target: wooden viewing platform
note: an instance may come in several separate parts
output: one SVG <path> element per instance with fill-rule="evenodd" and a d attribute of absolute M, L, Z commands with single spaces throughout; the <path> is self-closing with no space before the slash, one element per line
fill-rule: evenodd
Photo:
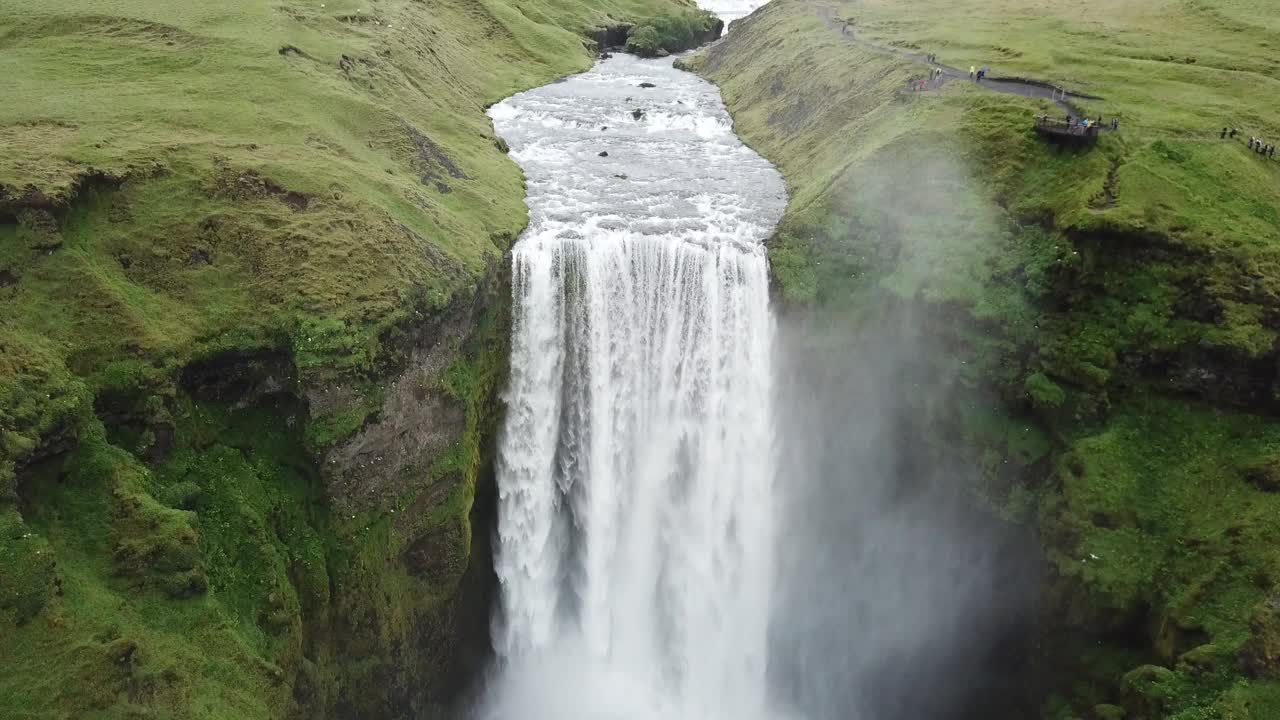
<path fill-rule="evenodd" d="M 1043 115 L 1036 118 L 1035 129 L 1037 133 L 1051 140 L 1078 145 L 1090 145 L 1096 143 L 1105 126 L 1095 121 L 1088 119 L 1074 119 L 1069 120 L 1052 118 Z"/>

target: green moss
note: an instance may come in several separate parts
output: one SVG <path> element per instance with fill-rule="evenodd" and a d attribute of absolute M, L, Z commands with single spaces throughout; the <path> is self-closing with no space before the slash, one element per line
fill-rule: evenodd
<path fill-rule="evenodd" d="M 56 559 L 52 548 L 45 539 L 31 532 L 17 512 L 11 509 L 0 510 L 0 622 L 22 625 L 30 621 L 42 611 L 53 595 L 56 582 Z"/>
<path fill-rule="evenodd" d="M 39 469 L 24 487 L 27 532 L 44 539 L 56 557 L 56 593 L 38 617 L 6 634 L 0 679 L 0 702 L 7 707 L 48 708 L 51 715 L 61 708 L 95 708 L 107 717 L 133 717 L 156 702 L 171 707 L 185 706 L 190 716 L 221 716 L 229 711 L 261 716 L 279 713 L 290 700 L 279 684 L 287 659 L 277 648 L 251 650 L 242 629 L 224 622 L 234 594 L 215 572 L 205 572 L 220 543 L 200 514 L 166 507 L 149 494 L 155 483 L 150 472 L 130 455 L 107 444 L 100 426 L 83 436 L 79 447 L 63 460 Z"/>
<path fill-rule="evenodd" d="M 1092 710 L 1092 715 L 1095 720 L 1125 720 L 1126 716 L 1125 710 L 1118 706 L 1107 704 L 1098 704 Z"/>
<path fill-rule="evenodd" d="M 714 26 L 717 21 L 716 16 L 711 12 L 699 9 L 675 15 L 662 16 L 645 20 L 637 24 L 628 35 L 626 46 L 629 51 L 644 56 L 652 56 L 660 53 L 679 52 L 696 46 Z"/>
<path fill-rule="evenodd" d="M 1024 387 L 1033 404 L 1042 412 L 1050 412 L 1061 407 L 1067 397 L 1063 389 L 1042 373 L 1035 373 L 1027 377 Z"/>

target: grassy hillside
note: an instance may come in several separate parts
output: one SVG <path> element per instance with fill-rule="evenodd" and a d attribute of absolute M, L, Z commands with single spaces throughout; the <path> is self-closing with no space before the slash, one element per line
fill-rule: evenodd
<path fill-rule="evenodd" d="M 793 201 L 769 248 L 779 291 L 817 352 L 837 353 L 868 327 L 905 317 L 934 344 L 917 403 L 939 439 L 986 471 L 974 493 L 1009 516 L 1038 523 L 1049 568 L 1035 697 L 1045 718 L 1271 718 L 1280 712 L 1276 637 L 1280 500 L 1271 471 L 1280 454 L 1276 374 L 1280 251 L 1280 161 L 1267 161 L 1244 147 L 1249 135 L 1280 139 L 1272 98 L 1280 85 L 1275 22 L 1260 2 L 1152 0 L 1074 6 L 1027 0 L 827 3 L 775 0 L 689 64 L 720 84 L 741 135 L 783 170 Z M 1033 117 L 1061 112 L 1045 101 L 987 92 L 961 80 L 923 94 L 905 92 L 907 78 L 926 74 L 926 66 L 842 38 L 845 20 L 859 39 L 928 54 L 953 67 L 990 65 L 992 76 L 1031 77 L 1105 99 L 1079 102 L 1089 115 L 1120 118 L 1120 130 L 1085 152 L 1059 149 L 1032 133 Z M 1235 141 L 1218 138 L 1224 124 L 1241 129 Z"/>
<path fill-rule="evenodd" d="M 469 576 L 470 514 L 495 416 L 496 391 L 505 376 L 506 298 L 501 257 L 526 220 L 521 177 L 483 113 L 487 103 L 589 66 L 593 28 L 694 13 L 684 0 L 442 0 L 232 0 L 207 4 L 140 0 L 0 2 L 0 73 L 6 80 L 0 119 L 0 454 L 0 707 L 6 717 L 393 717 L 424 712 L 459 683 L 448 671 L 459 651 L 462 622 L 484 633 L 485 611 L 457 598 L 484 581 Z"/>

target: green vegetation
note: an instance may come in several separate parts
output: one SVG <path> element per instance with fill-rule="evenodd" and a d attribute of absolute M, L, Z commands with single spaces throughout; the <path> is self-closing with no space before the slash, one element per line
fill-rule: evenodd
<path fill-rule="evenodd" d="M 1151 0 L 1083 6 L 1024 0 L 980 2 L 871 0 L 825 6 L 775 0 L 686 64 L 719 84 L 742 138 L 780 166 L 792 200 L 769 249 L 778 295 L 823 348 L 839 348 L 889 318 L 906 317 L 934 351 L 924 361 L 918 405 L 936 440 L 985 471 L 973 491 L 1008 517 L 1038 524 L 1050 572 L 1039 670 L 1051 692 L 1043 707 L 1044 718 L 1270 718 L 1280 712 L 1276 466 L 1280 437 L 1274 376 L 1280 283 L 1280 165 L 1218 136 L 1224 124 L 1269 139 L 1280 139 L 1280 122 L 1265 90 L 1280 74 L 1272 49 L 1278 20 L 1252 0 Z M 1033 77 L 1106 99 L 1077 101 L 1089 115 L 1120 118 L 1120 130 L 1085 152 L 1057 149 L 1032 133 L 1033 117 L 1060 111 L 1045 101 L 987 92 L 961 80 L 927 93 L 905 92 L 906 81 L 927 67 L 845 40 L 840 28 L 847 19 L 859 39 L 936 55 L 950 66 L 990 65 L 993 76 Z"/>
<path fill-rule="evenodd" d="M 627 39 L 626 49 L 641 56 L 653 56 L 690 49 L 705 41 L 721 22 L 713 13 L 703 10 L 696 10 L 681 15 L 663 16 L 644 21 L 633 28 Z"/>
<path fill-rule="evenodd" d="M 643 23 L 668 44 L 695 32 L 699 18 L 688 0 L 443 0 L 306 0 L 179 3 L 143 0 L 0 2 L 0 73 L 7 79 L 0 124 L 0 438 L 0 706 L 17 717 L 260 717 L 418 714 L 449 696 L 459 584 L 470 561 L 470 505 L 486 469 L 506 357 L 506 292 L 501 257 L 526 221 L 522 180 L 483 111 L 506 95 L 589 67 L 593 29 Z M 379 463 L 376 477 L 362 451 L 429 434 Z M 408 388 L 438 414 L 425 428 L 403 408 Z"/>

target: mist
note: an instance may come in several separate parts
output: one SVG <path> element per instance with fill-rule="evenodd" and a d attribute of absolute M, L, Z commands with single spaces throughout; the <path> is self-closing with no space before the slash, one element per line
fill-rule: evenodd
<path fill-rule="evenodd" d="M 851 219 L 849 234 L 815 250 L 815 277 L 851 295 L 782 314 L 771 301 L 765 241 L 784 213 L 785 195 L 778 171 L 738 141 L 714 86 L 662 63 L 617 56 L 572 79 L 510 98 L 489 111 L 527 177 L 531 223 L 513 250 L 512 370 L 497 461 L 498 508 L 494 563 L 502 594 L 493 629 L 495 664 L 475 715 L 486 720 L 948 720 L 1015 716 L 1018 645 L 1033 605 L 1034 544 L 983 506 L 969 457 L 940 422 L 962 380 L 935 309 L 954 310 L 976 264 L 999 238 L 987 231 L 998 226 L 958 164 L 917 144 L 874 161 L 831 212 Z M 647 107 L 636 116 L 632 88 L 651 78 Z"/>
<path fill-rule="evenodd" d="M 779 393 L 782 462 L 776 511 L 778 529 L 776 590 L 771 628 L 771 679 L 777 703 L 810 720 L 912 718 L 939 720 L 993 716 L 975 712 L 997 700 L 982 694 L 999 692 L 1017 661 L 1017 649 L 1007 647 L 1029 621 L 1033 600 L 1034 548 L 1018 530 L 984 509 L 972 492 L 974 470 L 935 448 L 908 397 L 948 392 L 946 387 L 929 384 L 926 342 L 913 332 L 912 312 L 904 309 L 902 315 L 862 334 L 857 343 L 837 350 L 804 345 L 805 330 L 792 327 L 781 331 L 783 371 L 790 377 Z"/>
<path fill-rule="evenodd" d="M 959 165 L 926 151 L 873 160 L 853 183 L 845 210 L 871 216 L 864 229 L 877 240 L 846 239 L 888 262 L 871 274 L 920 274 L 903 267 L 931 264 L 931 277 L 907 297 L 879 288 L 864 295 L 875 307 L 831 307 L 793 311 L 780 318 L 778 331 L 777 434 L 781 459 L 775 495 L 777 573 L 771 623 L 770 678 L 775 703 L 809 720 L 929 719 L 1024 717 L 1019 705 L 1029 696 L 1023 652 L 1033 636 L 1038 550 L 1030 531 L 1001 519 L 984 501 L 973 457 L 940 419 L 955 402 L 973 402 L 957 369 L 964 350 L 946 339 L 948 305 L 923 300 L 936 288 L 963 282 L 964 264 L 933 263 L 936 258 L 971 256 L 997 240 L 974 234 L 989 218 L 974 218 L 973 184 Z M 964 227 L 969 233 L 936 232 L 937 228 Z"/>

